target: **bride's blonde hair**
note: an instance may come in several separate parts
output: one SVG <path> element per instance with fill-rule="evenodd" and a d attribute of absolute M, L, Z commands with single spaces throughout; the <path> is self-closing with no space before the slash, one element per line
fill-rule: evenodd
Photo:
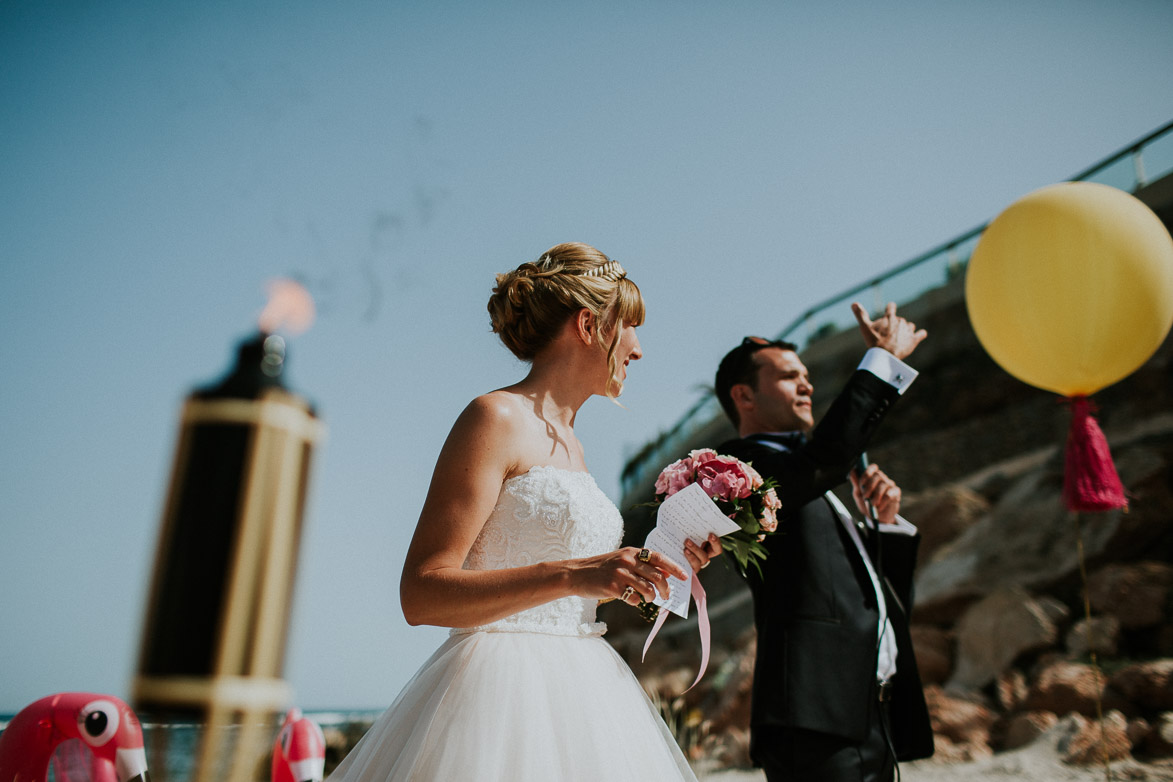
<path fill-rule="evenodd" d="M 607 387 L 607 396 L 616 397 L 622 389 L 622 383 L 615 377 L 619 362 L 614 353 L 624 324 L 642 325 L 645 315 L 645 306 L 639 289 L 618 263 L 590 245 L 574 242 L 555 245 L 533 262 L 525 263 L 512 272 L 498 274 L 488 305 L 492 328 L 514 355 L 528 362 L 551 342 L 565 322 L 583 307 L 595 315 L 594 335 L 601 346 L 605 338 L 610 378 Z"/>

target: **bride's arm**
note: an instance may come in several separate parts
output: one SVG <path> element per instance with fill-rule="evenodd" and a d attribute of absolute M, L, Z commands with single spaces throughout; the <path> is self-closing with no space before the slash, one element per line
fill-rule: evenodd
<path fill-rule="evenodd" d="M 636 560 L 637 550 L 629 548 L 589 558 L 541 563 L 524 567 L 487 571 L 462 570 L 463 562 L 495 505 L 504 480 L 529 465 L 518 465 L 515 448 L 525 435 L 515 409 L 489 394 L 475 399 L 458 418 L 438 458 L 431 483 L 406 559 L 400 585 L 401 608 L 408 623 L 458 627 L 486 624 L 534 606 L 571 595 L 600 599 L 619 597 L 630 584 L 646 599 L 651 599 L 653 584 L 666 594 L 665 571 L 681 577 L 679 569 L 657 553 L 648 564 Z"/>

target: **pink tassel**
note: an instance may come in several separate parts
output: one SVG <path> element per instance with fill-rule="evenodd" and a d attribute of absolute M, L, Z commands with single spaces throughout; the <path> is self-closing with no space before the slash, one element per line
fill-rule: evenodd
<path fill-rule="evenodd" d="M 1085 395 L 1068 398 L 1071 407 L 1072 417 L 1065 452 L 1065 475 L 1063 495 L 1067 509 L 1074 511 L 1101 511 L 1128 507 L 1124 489 L 1114 465 L 1106 439 L 1093 414 L 1095 405 Z"/>

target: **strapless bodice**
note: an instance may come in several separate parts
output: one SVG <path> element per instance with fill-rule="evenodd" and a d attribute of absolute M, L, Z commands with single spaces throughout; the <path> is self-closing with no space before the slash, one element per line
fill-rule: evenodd
<path fill-rule="evenodd" d="M 588 557 L 615 550 L 621 541 L 623 522 L 618 509 L 598 487 L 589 473 L 536 465 L 525 473 L 504 482 L 497 502 L 465 560 L 464 569 L 489 570 L 517 567 L 548 561 Z M 595 620 L 596 600 L 571 596 L 534 607 L 486 625 L 454 629 L 453 634 L 480 631 L 515 632 L 536 632 L 560 635 L 601 635 L 607 627 Z"/>

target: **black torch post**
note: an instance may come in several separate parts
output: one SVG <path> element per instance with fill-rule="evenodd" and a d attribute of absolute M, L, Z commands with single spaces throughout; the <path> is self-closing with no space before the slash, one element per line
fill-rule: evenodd
<path fill-rule="evenodd" d="M 282 675 L 311 454 L 325 431 L 308 401 L 284 386 L 285 342 L 281 336 L 262 332 L 240 344 L 236 366 L 218 384 L 194 391 L 184 403 L 178 446 L 163 519 L 133 696 L 136 709 L 143 714 L 202 722 L 194 781 L 199 782 L 251 780 L 275 733 L 277 717 L 290 705 L 291 692 Z"/>

